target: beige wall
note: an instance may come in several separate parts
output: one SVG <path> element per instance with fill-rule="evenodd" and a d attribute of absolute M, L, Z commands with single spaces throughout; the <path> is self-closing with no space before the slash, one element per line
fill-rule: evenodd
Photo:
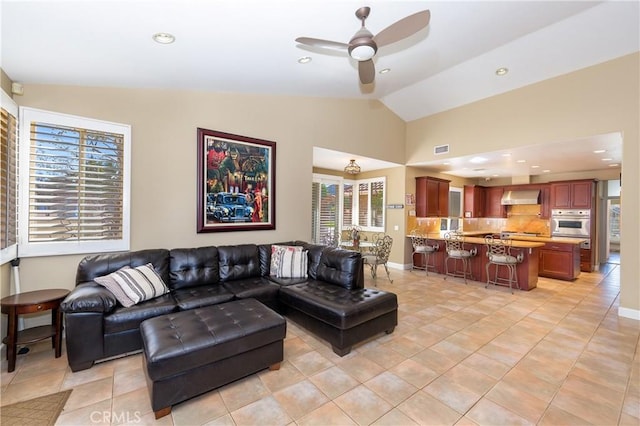
<path fill-rule="evenodd" d="M 364 101 L 207 93 L 183 91 L 118 89 L 25 85 L 25 94 L 16 100 L 18 104 L 124 123 L 132 124 L 132 249 L 159 247 L 184 247 L 310 238 L 310 190 L 313 146 L 352 152 L 401 164 L 433 160 L 433 146 L 449 142 L 458 156 L 514 146 L 537 144 L 617 131 L 623 132 L 623 182 L 640 182 L 638 55 L 635 54 L 406 124 L 378 101 Z M 277 141 L 277 230 L 269 231 L 199 234 L 195 233 L 196 161 L 196 131 L 199 127 Z M 621 307 L 640 311 L 639 258 L 640 227 L 637 220 L 640 192 L 638 185 L 626 185 L 622 199 L 622 253 Z M 22 259 L 21 282 L 24 290 L 56 287 L 71 288 L 80 255 Z M 415 178 L 425 170 L 399 167 L 388 170 L 389 188 L 387 203 L 404 204 L 404 194 L 415 191 Z M 388 210 L 388 231 L 394 235 L 393 263 L 404 263 L 410 254 L 408 243 L 393 231 L 395 224 L 403 234 L 406 210 Z M 8 266 L 4 265 L 0 270 L 2 296 L 7 294 Z"/>
<path fill-rule="evenodd" d="M 633 54 L 497 96 L 407 123 L 407 162 L 435 160 L 432 146 L 449 143 L 456 156 L 503 149 L 510 147 L 556 142 L 619 131 L 623 136 L 623 190 L 621 205 L 621 286 L 620 307 L 638 312 L 640 308 L 640 248 L 640 227 L 638 219 L 640 204 L 640 149 L 640 86 L 640 54 Z"/>
<path fill-rule="evenodd" d="M 132 129 L 131 249 L 189 247 L 253 242 L 260 243 L 296 239 L 309 240 L 311 233 L 311 188 L 313 146 L 336 150 L 347 148 L 364 156 L 400 163 L 404 162 L 405 123 L 378 101 L 368 101 L 225 94 L 181 91 L 117 89 L 34 85 L 25 85 L 24 95 L 15 100 L 21 105 L 130 124 Z M 199 127 L 276 141 L 276 230 L 196 234 L 196 131 Z M 37 258 L 23 258 L 21 265 L 21 283 L 24 291 L 51 287 L 72 288 L 77 265 L 82 256 L 54 256 Z M 2 296 L 8 290 L 2 285 Z"/>

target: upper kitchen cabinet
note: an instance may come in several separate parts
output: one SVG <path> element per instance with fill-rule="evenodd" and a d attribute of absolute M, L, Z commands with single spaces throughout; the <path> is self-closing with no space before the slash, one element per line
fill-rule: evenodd
<path fill-rule="evenodd" d="M 478 185 L 464 185 L 464 212 L 463 214 L 465 218 L 477 218 L 485 216 L 485 208 L 486 188 Z"/>
<path fill-rule="evenodd" d="M 595 182 L 592 180 L 581 180 L 579 181 L 572 181 L 554 182 L 550 184 L 551 194 L 550 193 L 551 203 L 551 208 L 556 209 L 591 209 L 593 204 L 593 199 L 595 195 Z"/>
<path fill-rule="evenodd" d="M 449 180 L 447 180 L 431 177 L 416 177 L 416 217 L 447 217 L 449 204 Z"/>
<path fill-rule="evenodd" d="M 507 216 L 506 206 L 502 205 L 502 198 L 504 190 L 504 187 L 501 186 L 497 187 L 485 187 L 485 217 L 502 218 Z"/>

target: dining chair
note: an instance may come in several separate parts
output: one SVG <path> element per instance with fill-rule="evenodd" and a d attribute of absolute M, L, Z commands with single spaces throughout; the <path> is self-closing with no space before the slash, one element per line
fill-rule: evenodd
<path fill-rule="evenodd" d="M 384 266 L 387 276 L 390 282 L 393 283 L 393 281 L 390 277 L 390 273 L 387 264 L 391 249 L 392 248 L 393 238 L 386 234 L 383 238 L 378 238 L 371 253 L 363 254 L 364 262 L 370 266 L 372 278 L 376 279 L 377 273 L 377 268 L 380 264 Z"/>

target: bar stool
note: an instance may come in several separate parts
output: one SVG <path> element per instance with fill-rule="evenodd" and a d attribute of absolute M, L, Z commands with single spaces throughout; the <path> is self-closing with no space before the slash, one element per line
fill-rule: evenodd
<path fill-rule="evenodd" d="M 524 257 L 522 252 L 515 256 L 511 254 L 512 243 L 512 239 L 503 239 L 490 235 L 486 235 L 485 240 L 487 248 L 487 253 L 488 261 L 486 265 L 487 283 L 485 289 L 490 284 L 498 285 L 499 283 L 508 284 L 513 295 L 513 284 L 515 284 L 516 288 L 520 289 L 517 277 L 517 265 L 522 262 Z M 508 278 L 500 277 L 499 270 L 500 266 L 508 268 Z M 495 273 L 494 278 L 492 281 L 489 272 L 490 265 L 495 265 Z"/>
<path fill-rule="evenodd" d="M 412 245 L 412 269 L 425 270 L 426 275 L 428 276 L 428 268 L 430 267 L 435 271 L 435 254 L 439 249 L 439 244 L 429 245 L 427 238 L 419 234 L 415 230 L 412 231 L 410 236 Z M 417 266 L 416 264 L 414 255 L 418 254 L 422 259 L 422 266 Z"/>
<path fill-rule="evenodd" d="M 466 249 L 462 235 L 457 232 L 448 232 L 444 235 L 445 239 L 447 256 L 445 260 L 445 268 L 446 274 L 444 278 L 446 281 L 446 276 L 459 277 L 464 278 L 465 285 L 467 282 L 467 276 L 473 280 L 473 276 L 471 270 L 471 266 L 470 259 L 477 255 L 477 250 L 475 247 L 470 250 Z M 449 263 L 451 259 L 454 263 L 454 267 L 452 272 L 449 271 Z M 458 269 L 460 264 L 462 264 L 462 269 Z"/>

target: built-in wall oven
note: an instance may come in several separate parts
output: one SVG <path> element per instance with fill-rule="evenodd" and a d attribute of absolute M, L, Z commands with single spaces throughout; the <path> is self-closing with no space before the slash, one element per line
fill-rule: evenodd
<path fill-rule="evenodd" d="M 552 209 L 551 214 L 551 232 L 552 236 L 571 237 L 579 237 L 590 238 L 590 210 L 564 209 Z"/>

